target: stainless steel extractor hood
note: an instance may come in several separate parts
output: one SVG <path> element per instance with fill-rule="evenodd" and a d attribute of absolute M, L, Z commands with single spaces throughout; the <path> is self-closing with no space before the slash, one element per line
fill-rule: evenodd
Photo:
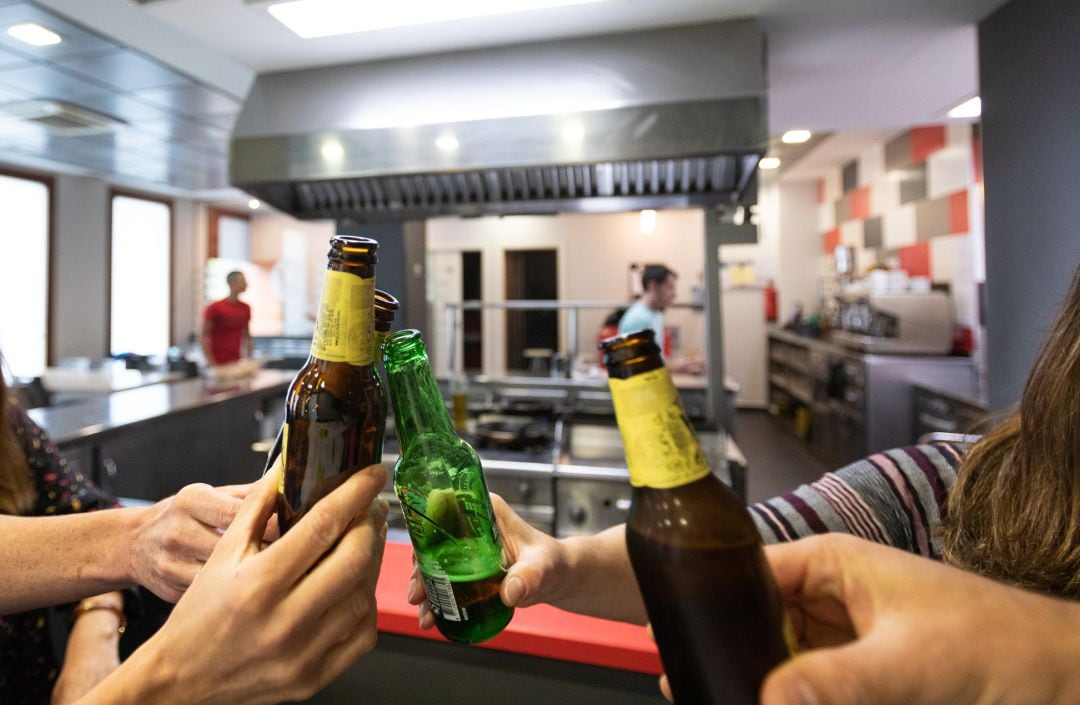
<path fill-rule="evenodd" d="M 746 20 L 264 75 L 255 84 L 234 129 L 230 152 L 230 182 L 284 211 L 303 218 L 348 218 L 358 221 L 403 220 L 449 214 L 465 215 L 607 211 L 657 207 L 712 206 L 754 200 L 756 161 L 767 145 L 764 40 L 754 22 Z"/>

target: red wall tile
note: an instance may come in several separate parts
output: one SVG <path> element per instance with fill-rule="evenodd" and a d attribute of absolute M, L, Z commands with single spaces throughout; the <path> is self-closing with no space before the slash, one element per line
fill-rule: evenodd
<path fill-rule="evenodd" d="M 840 242 L 840 232 L 839 228 L 834 228 L 824 234 L 824 252 L 827 254 L 832 254 L 837 246 Z"/>
<path fill-rule="evenodd" d="M 850 192 L 851 201 L 850 210 L 850 216 L 852 220 L 863 220 L 869 217 L 870 211 L 870 191 L 869 187 L 861 187 Z"/>
<path fill-rule="evenodd" d="M 930 242 L 923 242 L 909 246 L 899 248 L 900 268 L 907 271 L 910 276 L 930 276 Z"/>
<path fill-rule="evenodd" d="M 928 156 L 945 147 L 946 143 L 946 134 L 944 126 L 927 126 L 912 128 L 911 133 L 912 163 L 922 163 Z"/>
<path fill-rule="evenodd" d="M 965 188 L 965 190 L 954 193 L 949 196 L 949 228 L 948 232 L 951 234 L 968 232 L 969 228 L 968 207 L 968 192 Z"/>

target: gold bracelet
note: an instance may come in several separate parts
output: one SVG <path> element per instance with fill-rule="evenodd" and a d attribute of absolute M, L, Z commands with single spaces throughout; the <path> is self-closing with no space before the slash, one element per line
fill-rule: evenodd
<path fill-rule="evenodd" d="M 126 615 L 122 607 L 111 601 L 88 599 L 78 603 L 74 609 L 72 615 L 73 624 L 79 617 L 88 612 L 100 610 L 110 611 L 117 616 L 119 623 L 117 631 L 120 636 L 125 633 L 127 624 Z"/>

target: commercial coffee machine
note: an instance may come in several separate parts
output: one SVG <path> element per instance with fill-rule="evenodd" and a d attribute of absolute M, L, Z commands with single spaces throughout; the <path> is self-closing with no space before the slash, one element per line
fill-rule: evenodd
<path fill-rule="evenodd" d="M 833 340 L 848 347 L 864 352 L 878 354 L 910 354 L 945 355 L 951 351 L 953 343 L 953 324 L 952 305 L 948 295 L 942 292 L 931 291 L 923 293 L 876 293 L 844 294 L 839 301 L 840 313 L 840 329 L 833 333 Z"/>

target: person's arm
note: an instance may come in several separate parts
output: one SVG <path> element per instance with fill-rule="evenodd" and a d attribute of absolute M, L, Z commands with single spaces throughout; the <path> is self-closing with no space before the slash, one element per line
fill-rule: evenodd
<path fill-rule="evenodd" d="M 65 516 L 37 517 L 0 516 L 0 564 L 6 568 L 0 572 L 0 614 L 75 601 L 84 597 L 140 584 L 164 599 L 177 601 L 217 544 L 221 534 L 230 524 L 251 486 L 213 488 L 207 485 L 189 485 L 175 495 L 146 508 L 115 509 Z"/>
<path fill-rule="evenodd" d="M 386 503 L 375 499 L 387 479 L 385 467 L 373 466 L 355 474 L 317 504 L 284 536 L 264 549 L 262 538 L 275 506 L 280 463 L 256 487 L 191 588 L 178 603 L 164 626 L 77 705 L 120 705 L 151 702 L 160 705 L 240 705 L 305 700 L 376 645 L 375 591 L 386 533 Z"/>
<path fill-rule="evenodd" d="M 944 702 L 956 705 L 1065 705 L 1080 702 L 1080 605 L 1012 588 L 932 561 L 844 535 L 829 535 L 766 548 L 766 553 L 799 640 L 808 649 L 774 669 L 762 686 L 762 705 L 937 705 Z"/>
<path fill-rule="evenodd" d="M 766 543 L 782 542 L 820 533 L 847 533 L 930 557 L 941 557 L 941 549 L 938 531 L 947 501 L 947 493 L 955 479 L 961 455 L 949 444 L 931 444 L 893 449 L 867 457 L 781 496 L 752 505 L 749 511 Z"/>
<path fill-rule="evenodd" d="M 242 333 L 241 349 L 244 356 L 249 359 L 253 357 L 253 341 L 250 324 L 251 320 L 250 306 L 249 305 L 247 319 L 245 323 L 243 334 Z"/>
<path fill-rule="evenodd" d="M 124 598 L 121 592 L 112 592 L 82 600 L 75 608 L 72 626 L 69 634 L 62 668 L 52 694 L 52 705 L 68 705 L 87 693 L 119 666 L 119 641 L 123 619 Z"/>
<path fill-rule="evenodd" d="M 541 603 L 548 603 L 566 610 L 597 617 L 644 624 L 646 619 L 645 609 L 629 559 L 625 541 L 625 525 L 612 527 L 594 536 L 556 539 L 532 527 L 513 511 L 500 496 L 492 494 L 491 498 L 510 567 L 500 589 L 503 602 L 510 606 L 526 606 Z M 435 623 L 415 566 L 408 601 L 418 605 L 422 628 L 431 628 Z"/>
<path fill-rule="evenodd" d="M 213 314 L 211 308 L 207 307 L 205 311 L 199 337 L 200 344 L 207 366 L 214 366 L 216 363 L 211 350 L 211 336 L 213 332 L 215 324 Z"/>

